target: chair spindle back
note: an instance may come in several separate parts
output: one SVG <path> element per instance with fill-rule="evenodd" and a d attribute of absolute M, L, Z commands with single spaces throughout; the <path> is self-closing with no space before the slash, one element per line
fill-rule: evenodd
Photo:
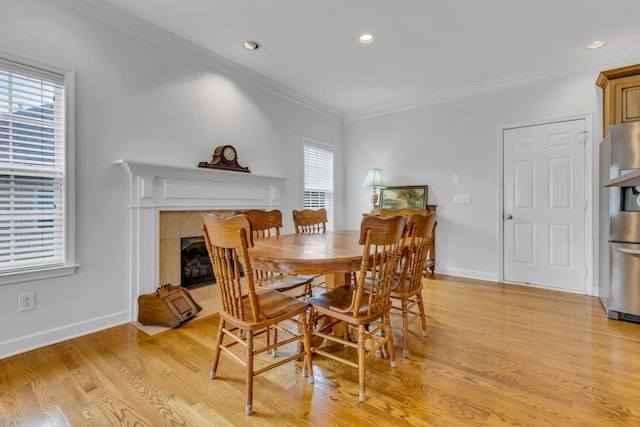
<path fill-rule="evenodd" d="M 410 217 L 406 228 L 407 232 L 405 239 L 405 247 L 399 268 L 400 276 L 397 286 L 394 288 L 394 292 L 411 292 L 420 288 L 422 284 L 423 273 L 426 265 L 428 253 L 430 249 L 437 217 L 437 213 L 431 212 L 425 215 L 419 214 L 415 214 Z"/>
<path fill-rule="evenodd" d="M 283 226 L 282 219 L 282 212 L 279 210 L 272 210 L 268 211 L 255 209 L 239 211 L 234 211 L 232 215 L 244 214 L 249 218 L 254 239 L 268 238 L 268 237 L 280 235 L 280 230 Z"/>
<path fill-rule="evenodd" d="M 406 220 L 405 216 L 397 216 L 389 218 L 381 218 L 374 216 L 365 216 L 361 223 L 361 229 L 359 242 L 364 245 L 362 262 L 356 286 L 355 297 L 353 301 L 353 316 L 362 315 L 361 307 L 366 307 L 366 314 L 382 313 L 388 310 L 391 305 L 390 295 L 397 267 L 403 246 L 403 237 Z"/>
<path fill-rule="evenodd" d="M 202 229 L 206 245 L 219 289 L 221 297 L 221 309 L 236 319 L 243 321 L 257 321 L 261 318 L 259 302 L 256 296 L 253 278 L 253 272 L 247 249 L 253 246 L 251 227 L 248 217 L 244 215 L 239 215 L 228 218 L 220 217 L 214 214 L 203 214 L 203 222 Z M 250 301 L 251 313 L 245 313 L 243 302 L 247 297 Z M 241 278 L 241 271 L 244 271 L 244 287 Z"/>
<path fill-rule="evenodd" d="M 315 210 L 311 209 L 293 210 L 293 220 L 296 232 L 297 234 L 306 233 L 322 233 L 326 231 L 326 224 L 328 221 L 327 212 L 325 208 Z"/>

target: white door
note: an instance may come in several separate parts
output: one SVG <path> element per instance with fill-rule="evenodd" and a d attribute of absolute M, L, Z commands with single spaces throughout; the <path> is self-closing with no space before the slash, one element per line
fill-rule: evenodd
<path fill-rule="evenodd" d="M 504 280 L 555 289 L 579 292 L 585 291 L 586 284 L 585 255 L 585 157 L 586 125 L 584 119 L 566 121 L 504 130 L 503 138 L 504 150 L 503 218 L 504 254 Z"/>

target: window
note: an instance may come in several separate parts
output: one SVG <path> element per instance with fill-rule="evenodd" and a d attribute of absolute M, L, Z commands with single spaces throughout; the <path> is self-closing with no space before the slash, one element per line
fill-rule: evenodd
<path fill-rule="evenodd" d="M 73 174 L 68 166 L 73 164 L 73 139 L 68 130 L 72 128 L 73 73 L 57 70 L 31 61 L 4 57 L 0 57 L 0 284 L 72 274 L 75 269 L 71 218 L 73 213 Z"/>
<path fill-rule="evenodd" d="M 334 152 L 332 147 L 328 145 L 306 139 L 303 140 L 304 163 L 304 208 L 315 209 L 324 208 L 327 210 L 328 218 L 327 229 L 333 230 L 333 212 L 334 190 L 333 184 L 334 168 Z"/>

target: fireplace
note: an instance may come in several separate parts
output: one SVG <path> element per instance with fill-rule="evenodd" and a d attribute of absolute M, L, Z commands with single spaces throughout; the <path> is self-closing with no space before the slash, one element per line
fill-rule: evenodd
<path fill-rule="evenodd" d="M 275 209 L 280 207 L 280 193 L 285 181 L 284 178 L 257 175 L 250 173 L 243 173 L 205 169 L 195 167 L 179 167 L 124 160 L 119 160 L 114 163 L 120 166 L 129 174 L 130 250 L 130 316 L 133 321 L 137 316 L 137 299 L 139 295 L 153 292 L 160 285 L 164 261 L 160 261 L 161 245 L 166 244 L 169 252 L 181 247 L 161 240 L 160 213 L 190 213 L 195 219 L 190 221 L 200 221 L 189 226 L 198 228 L 180 237 L 193 237 L 200 233 L 201 212 L 230 211 L 237 209 Z M 180 281 L 179 272 L 177 277 L 168 279 L 174 284 Z M 178 254 L 176 270 L 180 271 Z"/>
<path fill-rule="evenodd" d="M 181 285 L 189 289 L 193 289 L 215 283 L 215 278 L 204 240 L 202 236 L 181 238 L 181 250 L 180 254 L 181 262 Z"/>
<path fill-rule="evenodd" d="M 203 213 L 214 213 L 221 216 L 232 216 L 232 210 L 213 210 L 211 211 L 161 211 L 159 217 L 159 237 L 160 241 L 159 252 L 159 283 L 181 284 L 189 289 L 193 289 L 215 283 L 215 276 L 209 259 L 201 229 Z"/>
<path fill-rule="evenodd" d="M 201 229 L 202 223 L 202 214 L 211 212 L 223 216 L 228 216 L 232 215 L 232 210 L 213 210 L 211 211 L 160 211 L 159 216 L 159 283 L 180 284 L 191 289 L 216 282 L 212 275 L 213 271 L 209 269 L 210 262 L 207 254 Z"/>

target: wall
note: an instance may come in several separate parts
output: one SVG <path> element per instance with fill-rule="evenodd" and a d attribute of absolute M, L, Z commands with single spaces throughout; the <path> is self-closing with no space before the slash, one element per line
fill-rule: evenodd
<path fill-rule="evenodd" d="M 0 50 L 37 59 L 76 71 L 76 254 L 80 267 L 74 276 L 0 286 L 0 358 L 107 327 L 129 321 L 128 220 L 128 178 L 122 167 L 113 165 L 114 160 L 123 159 L 189 167 L 210 159 L 215 146 L 230 143 L 237 147 L 240 165 L 249 166 L 254 174 L 287 178 L 282 196 L 282 212 L 301 207 L 301 138 L 305 136 L 337 145 L 337 157 L 342 157 L 343 124 L 339 118 L 276 94 L 218 64 L 140 37 L 55 2 L 43 0 L 21 0 L 4 3 L 0 20 Z M 36 292 L 36 311 L 17 313 L 18 294 Z M 343 193 L 337 188 L 337 227 L 341 226 Z M 342 164 L 338 164 L 336 180 L 343 182 Z M 285 228 L 292 231 L 290 220 Z"/>
<path fill-rule="evenodd" d="M 346 192 L 347 200 L 354 200 L 346 212 L 346 227 L 356 227 L 361 213 L 370 209 L 370 191 L 361 187 L 367 169 L 373 167 L 382 168 L 387 185 L 429 184 L 429 204 L 436 204 L 439 216 L 436 245 L 436 272 L 496 281 L 499 279 L 499 229 L 502 225 L 502 214 L 499 210 L 500 170 L 499 129 L 505 125 L 526 124 L 585 114 L 591 114 L 593 128 L 588 147 L 592 150 L 594 179 L 597 179 L 597 146 L 602 137 L 601 91 L 595 84 L 599 71 L 594 69 L 558 76 L 520 86 L 433 105 L 428 105 L 379 116 L 350 121 L 345 124 L 346 156 L 351 163 L 345 175 L 349 185 Z M 453 194 L 466 193 L 471 194 L 471 204 L 453 204 Z M 588 264 L 597 269 L 596 252 Z M 458 184 L 453 183 L 454 174 L 461 176 Z M 592 202 L 597 204 L 597 194 L 593 194 Z"/>
<path fill-rule="evenodd" d="M 76 71 L 77 197 L 76 253 L 80 268 L 72 277 L 0 286 L 0 358 L 129 320 L 128 223 L 129 216 L 127 176 L 121 167 L 112 165 L 116 158 L 190 167 L 210 158 L 214 147 L 228 143 L 237 146 L 240 164 L 250 167 L 255 174 L 287 177 L 281 208 L 284 213 L 301 205 L 301 165 L 291 159 L 301 159 L 300 142 L 303 136 L 337 144 L 336 187 L 336 228 L 358 228 L 362 212 L 370 211 L 370 190 L 361 187 L 368 167 L 383 168 L 388 185 L 429 184 L 429 203 L 438 205 L 437 271 L 497 281 L 498 277 L 499 184 L 498 129 L 507 124 L 524 124 L 582 114 L 592 114 L 593 131 L 590 145 L 597 165 L 597 145 L 602 136 L 600 91 L 594 83 L 600 69 L 592 69 L 509 89 L 348 122 L 344 124 L 336 116 L 280 96 L 221 64 L 158 44 L 49 0 L 17 0 L 4 3 L 0 20 L 0 50 L 27 56 Z M 17 295 L 35 290 L 37 310 L 17 313 Z M 453 205 L 454 193 L 471 193 L 471 205 Z M 460 174 L 460 184 L 452 184 L 453 174 Z M 285 231 L 293 231 L 288 222 Z"/>

